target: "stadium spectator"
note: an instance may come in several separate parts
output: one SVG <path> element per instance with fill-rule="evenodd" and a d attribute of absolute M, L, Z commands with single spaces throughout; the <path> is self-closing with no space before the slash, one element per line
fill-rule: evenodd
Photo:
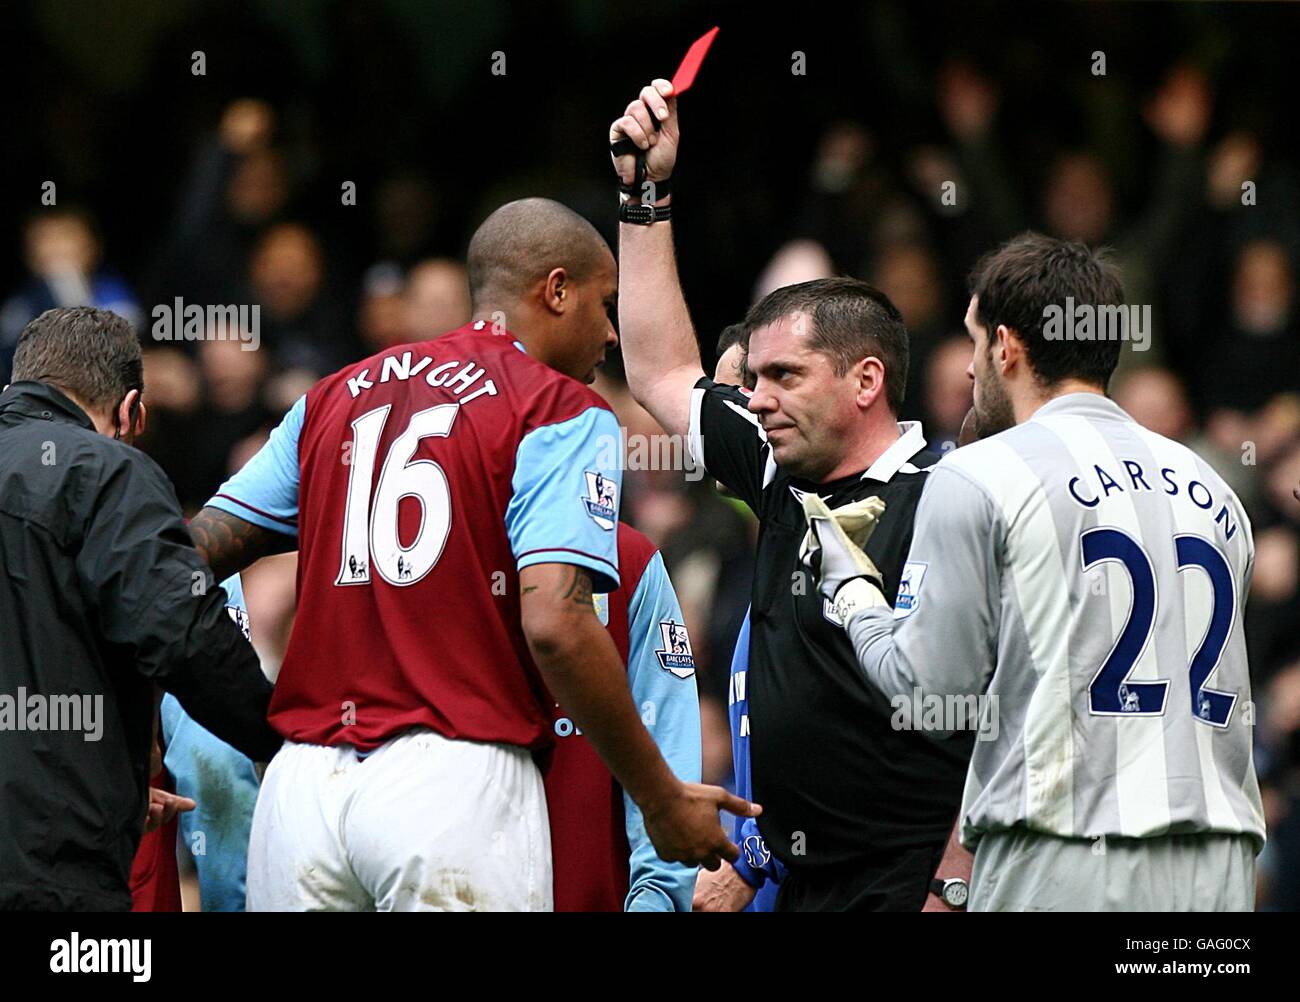
<path fill-rule="evenodd" d="M 133 327 L 139 327 L 142 317 L 136 298 L 122 278 L 101 264 L 102 247 L 90 215 L 82 209 L 51 207 L 30 218 L 24 229 L 25 258 L 30 277 L 25 286 L 0 305 L 0 383 L 8 381 L 19 336 L 29 322 L 53 307 L 92 306 L 116 312 Z"/>
<path fill-rule="evenodd" d="M 928 436 L 927 440 L 931 450 L 942 453 L 956 447 L 963 421 L 972 404 L 971 382 L 967 374 L 973 348 L 968 337 L 952 337 L 942 342 L 931 351 L 924 378 L 924 393 L 920 410 Z"/>
<path fill-rule="evenodd" d="M 405 315 L 408 341 L 428 340 L 464 324 L 470 316 L 470 301 L 469 288 L 464 267 L 458 262 L 446 259 L 431 259 L 419 263 L 412 268 L 408 276 L 405 297 Z"/>
<path fill-rule="evenodd" d="M 361 302 L 358 313 L 358 328 L 362 342 L 368 351 L 378 351 L 410 340 L 404 303 L 405 278 L 397 265 L 387 262 L 371 266 L 362 277 Z"/>
<path fill-rule="evenodd" d="M 152 298 L 166 302 L 177 296 L 196 303 L 225 303 L 244 285 L 244 269 L 258 233 L 279 219 L 292 199 L 293 187 L 285 151 L 273 144 L 278 115 L 266 101 L 243 97 L 226 105 L 217 129 L 204 140 L 181 187 L 178 204 L 155 267 Z"/>
<path fill-rule="evenodd" d="M 1294 269 L 1284 244 L 1274 238 L 1248 242 L 1239 252 L 1231 278 L 1230 310 L 1211 349 L 1218 360 L 1213 372 L 1202 374 L 1203 394 L 1211 410 L 1235 411 L 1256 422 L 1266 407 L 1282 394 L 1300 395 L 1300 326 L 1296 325 Z M 1289 439 L 1300 427 L 1292 423 L 1280 431 L 1280 440 Z M 1258 438 L 1258 431 L 1246 437 Z"/>
<path fill-rule="evenodd" d="M 757 302 L 778 288 L 822 278 L 828 278 L 834 275 L 834 265 L 828 253 L 816 240 L 801 239 L 789 242 L 778 249 L 760 275 L 753 292 L 752 302 Z"/>
<path fill-rule="evenodd" d="M 260 335 L 262 342 L 281 368 L 302 370 L 318 377 L 333 370 L 356 354 L 355 342 L 346 331 L 338 308 L 327 289 L 324 257 L 318 238 L 308 227 L 297 223 L 285 223 L 274 226 L 260 238 L 252 253 L 249 267 L 250 303 L 260 305 Z"/>
<path fill-rule="evenodd" d="M 942 340 L 952 333 L 951 314 L 944 298 L 945 287 L 936 257 L 929 249 L 915 242 L 894 242 L 886 245 L 876 259 L 869 280 L 889 296 L 898 308 L 909 333 L 909 371 L 901 414 L 904 419 L 925 419 L 926 378 L 930 356 Z M 954 437 L 961 420 L 957 417 L 958 424 L 948 429 Z"/>
<path fill-rule="evenodd" d="M 438 191 L 424 174 L 417 170 L 402 170 L 383 179 L 379 184 L 375 199 L 375 209 L 372 217 L 376 252 L 381 258 L 394 261 L 401 267 L 410 267 L 430 254 L 438 212 Z"/>

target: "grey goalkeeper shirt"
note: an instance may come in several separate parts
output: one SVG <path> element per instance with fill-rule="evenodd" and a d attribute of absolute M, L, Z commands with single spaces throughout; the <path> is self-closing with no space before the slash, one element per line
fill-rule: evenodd
<path fill-rule="evenodd" d="M 1095 393 L 1056 397 L 1014 429 L 950 453 L 934 467 L 922 495 L 895 608 L 861 610 L 846 626 L 866 678 L 905 711 L 904 724 L 943 736 L 976 729 L 977 738 L 963 796 L 962 843 L 973 850 L 983 833 L 1018 826 L 1063 837 L 1140 836 L 1200 832 L 1247 833 L 1262 846 L 1265 822 L 1252 757 L 1253 708 L 1242 622 L 1253 562 L 1252 528 L 1237 498 L 1210 467 L 1184 446 L 1141 428 L 1113 402 Z"/>

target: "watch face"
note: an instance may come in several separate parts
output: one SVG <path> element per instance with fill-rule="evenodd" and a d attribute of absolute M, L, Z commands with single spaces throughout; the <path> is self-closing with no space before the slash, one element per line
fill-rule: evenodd
<path fill-rule="evenodd" d="M 954 879 L 945 883 L 943 894 L 943 899 L 950 907 L 957 908 L 963 907 L 967 902 L 969 891 L 967 883 L 959 879 Z"/>

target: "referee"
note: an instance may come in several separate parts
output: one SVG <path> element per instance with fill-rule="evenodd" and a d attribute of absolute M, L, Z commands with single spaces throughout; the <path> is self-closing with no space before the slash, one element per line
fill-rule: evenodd
<path fill-rule="evenodd" d="M 927 454 L 920 424 L 896 422 L 906 378 L 909 340 L 897 310 L 881 292 L 855 279 L 826 279 L 783 288 L 762 299 L 747 315 L 748 367 L 756 379 L 752 393 L 702 377 L 698 348 L 676 274 L 670 224 L 670 180 L 679 132 L 669 84 L 657 80 L 611 128 L 611 143 L 627 137 L 648 152 L 646 167 L 659 197 L 653 214 L 642 206 L 621 208 L 620 322 L 628 382 L 633 394 L 670 433 L 688 435 L 692 457 L 751 507 L 760 519 L 747 680 L 753 796 L 765 806 L 758 826 L 772 854 L 787 868 L 776 910 L 920 910 L 939 864 L 956 813 L 971 747 L 966 739 L 944 744 L 896 726 L 892 703 L 863 680 L 843 630 L 800 563 L 804 494 L 817 493 L 832 510 L 875 496 L 889 506 L 869 546 L 892 600 L 911 539 L 913 514 L 933 455 Z M 623 181 L 633 181 L 633 156 L 616 159 Z"/>

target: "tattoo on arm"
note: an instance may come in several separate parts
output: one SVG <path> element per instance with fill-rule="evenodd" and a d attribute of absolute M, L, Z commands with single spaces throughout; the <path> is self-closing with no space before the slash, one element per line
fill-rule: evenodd
<path fill-rule="evenodd" d="M 591 607 L 593 591 L 591 573 L 582 568 L 572 567 L 572 576 L 561 597 L 571 601 L 575 604 Z"/>
<path fill-rule="evenodd" d="M 287 535 L 262 528 L 219 509 L 205 506 L 190 522 L 189 529 L 196 548 L 212 569 L 216 582 L 221 582 L 233 574 L 245 569 L 261 557 L 296 549 L 296 540 Z"/>

